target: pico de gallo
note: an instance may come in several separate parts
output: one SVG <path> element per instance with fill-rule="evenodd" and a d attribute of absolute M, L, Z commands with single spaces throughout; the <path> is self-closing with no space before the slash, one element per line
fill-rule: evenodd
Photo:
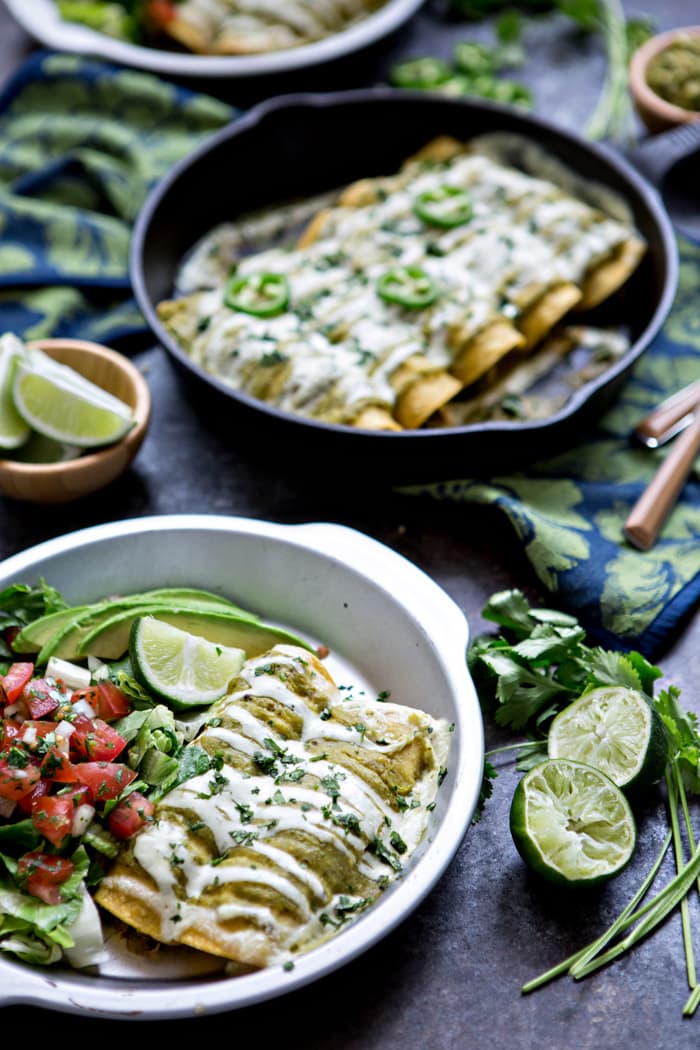
<path fill-rule="evenodd" d="M 195 728 L 175 719 L 173 712 L 150 696 L 131 674 L 128 657 L 110 664 L 89 657 L 83 665 L 52 657 L 40 668 L 29 656 L 13 652 L 12 643 L 22 626 L 49 609 L 62 606 L 60 595 L 48 587 L 30 588 L 18 585 L 0 594 L 0 950 L 34 964 L 49 965 L 62 960 L 75 967 L 95 966 L 104 955 L 100 917 L 91 895 L 120 845 L 153 819 L 155 798 L 210 759 L 194 745 L 185 747 Z"/>

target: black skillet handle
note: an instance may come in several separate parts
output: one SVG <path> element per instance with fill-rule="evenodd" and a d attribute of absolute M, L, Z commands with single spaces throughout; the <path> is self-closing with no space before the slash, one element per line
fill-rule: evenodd
<path fill-rule="evenodd" d="M 628 151 L 627 156 L 631 163 L 659 190 L 667 173 L 680 161 L 700 150 L 700 120 L 681 125 L 669 131 L 650 136 L 639 145 Z M 697 204 L 700 210 L 700 192 Z"/>

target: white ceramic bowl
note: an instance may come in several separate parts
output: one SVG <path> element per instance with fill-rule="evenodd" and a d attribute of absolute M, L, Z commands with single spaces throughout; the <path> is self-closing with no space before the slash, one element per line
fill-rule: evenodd
<path fill-rule="evenodd" d="M 89 54 L 129 66 L 162 74 L 202 78 L 249 77 L 263 75 L 275 75 L 332 61 L 367 47 L 388 35 L 409 19 L 423 4 L 425 0 L 389 0 L 375 12 L 347 29 L 316 42 L 290 49 L 247 55 L 211 56 L 147 47 L 115 39 L 79 24 L 67 22 L 61 19 L 54 0 L 4 0 L 8 10 L 33 37 L 47 47 L 82 54 Z"/>
<path fill-rule="evenodd" d="M 123 951 L 117 938 L 108 941 L 109 958 L 98 974 L 34 968 L 0 957 L 0 1006 L 28 1003 L 71 1014 L 86 1011 L 93 1017 L 160 1019 L 227 1011 L 287 993 L 338 968 L 369 948 L 406 918 L 435 885 L 451 861 L 469 827 L 478 800 L 483 768 L 483 727 L 477 696 L 466 666 L 468 624 L 454 601 L 420 569 L 387 547 L 354 530 L 331 524 L 282 525 L 235 517 L 207 515 L 172 515 L 141 518 L 92 527 L 45 542 L 0 563 L 0 589 L 14 582 L 37 583 L 43 578 L 70 602 L 92 601 L 106 594 L 189 584 L 222 593 L 314 642 L 329 645 L 328 668 L 340 683 L 353 682 L 375 692 L 390 689 L 392 700 L 424 709 L 455 724 L 447 773 L 428 833 L 410 867 L 370 910 L 327 943 L 299 957 L 290 973 L 278 965 L 246 976 L 226 977 L 207 957 L 168 948 L 144 958 Z"/>

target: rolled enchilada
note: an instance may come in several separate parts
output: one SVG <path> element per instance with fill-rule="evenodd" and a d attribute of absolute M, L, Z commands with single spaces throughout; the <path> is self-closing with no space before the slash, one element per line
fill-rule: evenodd
<path fill-rule="evenodd" d="M 295 646 L 278 645 L 263 655 L 247 661 L 231 692 L 208 712 L 207 721 L 192 744 L 207 768 L 172 789 L 158 802 L 155 820 L 129 842 L 101 883 L 95 898 L 103 908 L 149 937 L 167 944 L 184 944 L 252 969 L 286 961 L 324 941 L 368 908 L 403 871 L 423 839 L 447 765 L 451 727 L 444 721 L 381 697 L 370 699 L 334 682 L 316 655 Z"/>

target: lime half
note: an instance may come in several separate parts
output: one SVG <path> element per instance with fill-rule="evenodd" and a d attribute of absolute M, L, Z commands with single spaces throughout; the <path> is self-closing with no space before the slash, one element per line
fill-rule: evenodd
<path fill-rule="evenodd" d="M 548 735 L 548 753 L 550 758 L 568 758 L 594 766 L 608 775 L 616 785 L 626 791 L 643 789 L 659 781 L 666 766 L 668 749 L 666 731 L 658 713 L 642 693 L 627 687 L 601 687 L 588 692 L 561 711 L 553 720 Z"/>
<path fill-rule="evenodd" d="M 13 397 L 13 385 L 16 368 L 23 355 L 23 348 L 21 342 L 11 335 L 7 334 L 0 339 L 0 449 L 16 449 L 25 444 L 31 433 L 30 426 L 17 410 Z"/>
<path fill-rule="evenodd" d="M 562 759 L 547 759 L 524 774 L 514 793 L 510 814 L 510 830 L 516 848 L 527 865 L 539 875 L 551 882 L 571 887 L 591 886 L 605 881 L 621 872 L 631 859 L 636 843 L 636 827 L 632 811 L 624 793 L 600 770 L 579 762 Z"/>
<path fill-rule="evenodd" d="M 83 377 L 77 382 L 68 382 L 63 374 L 53 370 L 39 371 L 21 360 L 17 365 L 13 385 L 13 397 L 16 408 L 26 422 L 36 431 L 59 442 L 84 448 L 111 444 L 125 435 L 134 425 L 133 411 L 128 405 L 97 387 L 91 391 L 91 384 Z"/>
<path fill-rule="evenodd" d="M 245 650 L 220 645 L 150 616 L 141 616 L 134 620 L 130 635 L 129 652 L 134 672 L 143 685 L 172 706 L 178 708 L 208 705 L 226 694 L 232 682 L 238 675 L 246 658 Z"/>

